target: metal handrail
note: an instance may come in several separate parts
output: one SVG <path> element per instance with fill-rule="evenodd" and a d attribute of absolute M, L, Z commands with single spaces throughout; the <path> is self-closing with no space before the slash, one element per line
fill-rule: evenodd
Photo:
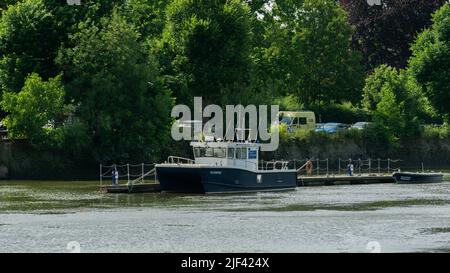
<path fill-rule="evenodd" d="M 155 174 L 155 170 L 157 169 L 154 168 L 152 169 L 148 172 L 144 174 L 140 175 L 138 176 L 140 177 L 135 178 L 135 179 L 128 182 L 127 185 L 130 185 L 139 184 L 135 182 L 141 181 L 142 182 L 145 177 L 151 175 Z"/>
<path fill-rule="evenodd" d="M 168 159 L 168 163 L 173 164 L 194 164 L 195 162 L 196 161 L 188 158 L 187 158 L 175 156 L 169 156 Z"/>
<path fill-rule="evenodd" d="M 280 170 L 287 169 L 287 168 L 289 161 L 269 161 L 265 162 L 265 169 L 264 166 L 264 162 L 262 162 L 263 170 L 268 170 L 270 165 L 272 167 L 271 169 L 273 170 L 278 169 L 277 166 L 279 164 L 281 164 L 281 168 L 279 168 Z"/>

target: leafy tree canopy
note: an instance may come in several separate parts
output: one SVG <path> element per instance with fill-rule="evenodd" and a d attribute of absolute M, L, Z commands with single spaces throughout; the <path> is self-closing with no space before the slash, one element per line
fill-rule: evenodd
<path fill-rule="evenodd" d="M 424 93 L 428 98 L 434 107 L 443 115 L 449 117 L 450 115 L 450 25 L 450 5 L 446 4 L 433 15 L 433 26 L 421 33 L 412 47 L 413 55 L 409 62 L 409 70 L 421 86 Z"/>
<path fill-rule="evenodd" d="M 24 86 L 19 93 L 7 92 L 3 94 L 2 106 L 9 114 L 3 121 L 9 131 L 9 138 L 28 138 L 30 142 L 35 144 L 50 143 L 55 136 L 55 129 L 59 122 L 63 121 L 63 117 L 68 108 L 64 103 L 64 98 L 65 92 L 61 80 L 61 75 L 51 78 L 47 81 L 43 81 L 41 77 L 34 73 L 27 77 Z"/>
<path fill-rule="evenodd" d="M 216 1 L 202 0 L 175 0 L 167 7 L 166 14 L 167 18 L 162 41 L 159 47 L 161 62 L 165 69 L 166 74 L 185 82 L 180 86 L 185 86 L 189 91 L 190 96 L 203 96 L 210 102 L 219 104 L 228 101 L 245 87 L 249 80 L 249 70 L 250 62 L 249 58 L 251 37 L 250 9 L 244 2 L 237 0 L 220 0 Z M 175 94 L 180 97 L 182 88 L 175 88 Z"/>
<path fill-rule="evenodd" d="M 82 122 L 87 125 L 93 144 L 93 153 L 98 160 L 125 160 L 131 158 L 137 160 L 147 160 L 157 155 L 168 139 L 168 127 L 170 123 L 170 110 L 172 103 L 169 91 L 161 85 L 156 66 L 143 47 L 138 41 L 140 36 L 134 27 L 116 12 L 110 17 L 105 17 L 98 23 L 84 23 L 80 25 L 80 31 L 71 37 L 73 47 L 62 50 L 58 58 L 58 62 L 66 73 L 68 96 L 73 99 L 78 106 L 77 115 Z"/>
<path fill-rule="evenodd" d="M 306 106 L 349 100 L 355 102 L 359 100 L 363 76 L 359 55 L 350 49 L 352 30 L 348 23 L 346 14 L 340 6 L 331 0 L 303 0 L 301 1 L 276 1 L 273 5 L 268 24 L 266 38 L 267 43 L 261 47 L 260 54 L 262 62 L 262 66 L 269 67 L 268 74 L 285 82 L 287 92 L 294 95 Z"/>

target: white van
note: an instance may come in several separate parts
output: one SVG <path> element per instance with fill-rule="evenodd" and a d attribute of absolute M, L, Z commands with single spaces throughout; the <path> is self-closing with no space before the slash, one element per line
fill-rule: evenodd
<path fill-rule="evenodd" d="M 316 125 L 316 120 L 314 112 L 310 111 L 280 111 L 278 114 L 278 118 L 279 124 L 285 124 L 289 132 L 292 132 L 299 129 L 306 130 L 314 130 Z"/>

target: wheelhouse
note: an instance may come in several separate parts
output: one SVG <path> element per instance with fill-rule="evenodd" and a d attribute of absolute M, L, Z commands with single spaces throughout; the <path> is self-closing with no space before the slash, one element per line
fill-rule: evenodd
<path fill-rule="evenodd" d="M 196 164 L 200 164 L 222 166 L 239 167 L 254 170 L 258 170 L 259 146 L 257 143 L 240 142 L 192 142 L 193 152 Z"/>

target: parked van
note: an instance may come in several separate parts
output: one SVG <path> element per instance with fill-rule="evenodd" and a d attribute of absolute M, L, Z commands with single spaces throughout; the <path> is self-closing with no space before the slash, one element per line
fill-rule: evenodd
<path fill-rule="evenodd" d="M 308 130 L 314 130 L 316 125 L 316 121 L 314 112 L 310 111 L 280 111 L 278 114 L 278 119 L 280 124 L 286 124 L 288 131 L 292 132 L 299 129 Z"/>

